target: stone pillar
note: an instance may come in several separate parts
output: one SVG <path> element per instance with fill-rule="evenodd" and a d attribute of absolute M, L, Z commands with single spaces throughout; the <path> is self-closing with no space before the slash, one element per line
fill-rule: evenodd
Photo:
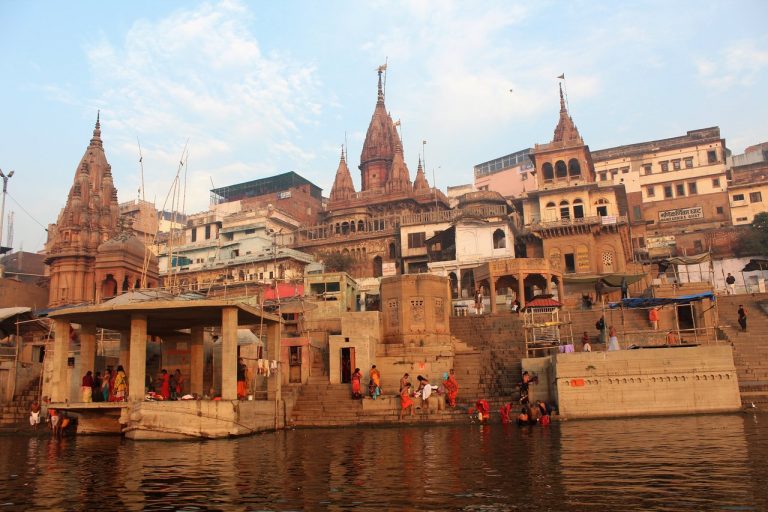
<path fill-rule="evenodd" d="M 496 295 L 495 278 L 492 274 L 489 278 L 490 300 L 490 311 L 492 315 L 497 312 Z"/>
<path fill-rule="evenodd" d="M 222 384 L 221 395 L 222 400 L 237 400 L 237 339 L 238 311 L 237 307 L 224 307 L 222 310 L 222 321 L 221 330 L 222 344 L 221 367 Z"/>
<path fill-rule="evenodd" d="M 522 274 L 518 274 L 518 294 L 517 299 L 520 304 L 520 308 L 525 307 L 525 287 L 524 282 L 526 275 L 521 273 Z"/>
<path fill-rule="evenodd" d="M 191 327 L 190 362 L 190 392 L 193 394 L 203 395 L 204 382 L 204 327 Z"/>
<path fill-rule="evenodd" d="M 564 291 L 564 286 L 563 277 L 559 276 L 557 284 L 558 292 L 558 300 L 562 303 L 563 303 L 565 298 Z"/>
<path fill-rule="evenodd" d="M 58 319 L 54 319 L 54 327 L 55 331 L 52 375 L 51 386 L 51 401 L 55 403 L 60 402 L 68 401 L 69 397 L 66 375 L 70 336 L 70 322 L 65 320 Z"/>
<path fill-rule="evenodd" d="M 120 338 L 119 355 L 118 364 L 122 365 L 127 375 L 130 370 L 130 331 L 120 331 Z"/>
<path fill-rule="evenodd" d="M 95 375 L 96 332 L 96 327 L 92 324 L 82 324 L 80 332 L 80 366 L 82 375 L 80 377 L 84 376 L 87 371 L 93 371 Z"/>
<path fill-rule="evenodd" d="M 276 401 L 280 399 L 281 395 L 281 389 L 282 377 L 280 374 L 282 367 L 280 363 L 280 323 L 273 323 L 268 326 L 267 331 L 267 359 L 278 361 L 278 371 L 271 374 L 267 382 L 267 399 Z"/>
<path fill-rule="evenodd" d="M 147 319 L 146 315 L 133 313 L 131 317 L 130 344 L 129 358 L 130 364 L 130 371 L 128 374 L 129 398 L 131 402 L 143 401 L 145 395 L 146 371 L 147 335 Z"/>

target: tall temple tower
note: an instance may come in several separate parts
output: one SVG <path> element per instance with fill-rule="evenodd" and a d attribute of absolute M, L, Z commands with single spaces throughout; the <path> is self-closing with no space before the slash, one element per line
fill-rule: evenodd
<path fill-rule="evenodd" d="M 107 160 L 102 143 L 99 115 L 97 119 L 91 140 L 76 170 L 73 184 L 69 192 L 66 204 L 59 214 L 56 224 L 49 225 L 46 247 L 46 263 L 50 268 L 50 284 L 49 307 L 88 302 L 95 300 L 96 287 L 94 268 L 99 245 L 116 235 L 119 216 L 117 191 L 113 183 L 111 167 Z"/>

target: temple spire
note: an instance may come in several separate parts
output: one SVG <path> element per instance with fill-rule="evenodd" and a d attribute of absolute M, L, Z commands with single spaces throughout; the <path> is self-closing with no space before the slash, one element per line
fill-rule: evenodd
<path fill-rule="evenodd" d="M 350 199 L 355 193 L 355 191 L 350 172 L 345 159 L 345 147 L 342 145 L 339 165 L 337 169 L 336 176 L 331 191 L 330 198 L 332 201 Z"/>
<path fill-rule="evenodd" d="M 430 188 L 423 169 L 421 157 L 420 155 L 418 164 L 417 173 L 413 185 L 414 192 L 429 191 Z"/>
<path fill-rule="evenodd" d="M 93 131 L 93 136 L 90 142 L 90 146 L 95 146 L 102 147 L 101 133 L 100 126 L 100 110 L 97 110 L 97 118 L 94 130 Z"/>
<path fill-rule="evenodd" d="M 565 103 L 562 86 L 562 83 L 560 83 L 559 86 L 560 91 L 559 92 L 560 96 L 560 100 L 561 112 L 566 112 L 566 108 Z"/>
<path fill-rule="evenodd" d="M 382 75 L 385 69 L 385 66 L 380 66 L 378 69 L 378 92 L 377 103 L 379 103 L 383 104 L 384 102 L 384 95 L 382 83 Z"/>

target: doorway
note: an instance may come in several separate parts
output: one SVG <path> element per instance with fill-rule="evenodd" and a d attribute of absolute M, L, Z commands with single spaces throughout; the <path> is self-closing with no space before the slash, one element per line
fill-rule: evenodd
<path fill-rule="evenodd" d="M 355 367 L 355 351 L 354 347 L 350 347 L 346 348 L 341 348 L 341 383 L 350 383 L 352 373 Z"/>
<path fill-rule="evenodd" d="M 301 383 L 301 365 L 302 356 L 301 351 L 301 346 L 291 346 L 289 349 L 289 383 Z"/>
<path fill-rule="evenodd" d="M 694 316 L 693 307 L 692 303 L 687 305 L 681 305 L 677 307 L 678 323 L 680 330 L 689 330 L 694 329 Z"/>

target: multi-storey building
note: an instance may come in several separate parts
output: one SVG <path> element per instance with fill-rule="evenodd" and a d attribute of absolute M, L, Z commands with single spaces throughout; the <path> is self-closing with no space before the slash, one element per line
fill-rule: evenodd
<path fill-rule="evenodd" d="M 500 193 L 503 197 L 518 197 L 527 191 L 538 189 L 537 179 L 533 163 L 530 158 L 533 149 L 528 148 L 523 150 L 474 166 L 474 188 L 479 191 L 491 191 Z"/>
<path fill-rule="evenodd" d="M 762 143 L 746 149 L 744 154 L 732 156 L 729 160 L 729 174 L 731 178 L 728 188 L 728 193 L 733 225 L 742 225 L 751 224 L 756 214 L 768 211 L 768 143 Z"/>
<path fill-rule="evenodd" d="M 727 191 L 726 159 L 728 151 L 717 127 L 689 131 L 683 136 L 638 143 L 595 151 L 592 155 L 599 183 L 622 183 L 626 186 L 634 246 L 638 254 L 695 254 L 710 250 L 716 251 L 720 245 L 713 231 L 731 225 Z"/>
<path fill-rule="evenodd" d="M 525 192 L 520 203 L 524 221 L 520 231 L 526 243 L 526 257 L 547 258 L 553 268 L 568 274 L 624 273 L 631 258 L 628 233 L 626 194 L 624 184 L 597 180 L 590 150 L 584 142 L 567 110 L 561 88 L 560 93 L 560 117 L 551 142 L 536 145 L 529 157 L 533 161 L 538 178 L 538 189 Z"/>

